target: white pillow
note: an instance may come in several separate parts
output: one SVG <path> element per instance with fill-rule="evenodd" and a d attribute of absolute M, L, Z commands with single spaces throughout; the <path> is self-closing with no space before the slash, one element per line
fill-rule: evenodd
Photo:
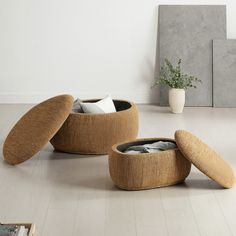
<path fill-rule="evenodd" d="M 116 108 L 115 108 L 114 104 L 110 95 L 107 95 L 106 97 L 99 101 L 94 103 L 86 102 L 81 102 L 80 104 L 84 112 L 87 113 L 97 114 L 104 113 L 109 113 L 116 112 Z"/>

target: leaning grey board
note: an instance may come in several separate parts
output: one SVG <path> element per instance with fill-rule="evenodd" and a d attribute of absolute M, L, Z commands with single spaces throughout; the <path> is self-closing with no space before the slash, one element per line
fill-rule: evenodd
<path fill-rule="evenodd" d="M 198 84 L 198 89 L 189 89 L 186 93 L 186 106 L 213 106 L 213 89 L 212 46 L 212 39 L 226 39 L 226 5 L 161 5 L 159 8 L 159 43 L 159 68 L 163 63 L 164 59 L 168 58 L 171 62 L 176 63 L 179 57 L 182 59 L 182 67 L 184 72 L 197 77 L 202 80 L 203 84 Z M 168 105 L 168 88 L 165 86 L 160 86 L 160 105 L 164 106 Z"/>
<path fill-rule="evenodd" d="M 213 43 L 213 103 L 214 107 L 236 107 L 236 40 L 214 40 Z"/>

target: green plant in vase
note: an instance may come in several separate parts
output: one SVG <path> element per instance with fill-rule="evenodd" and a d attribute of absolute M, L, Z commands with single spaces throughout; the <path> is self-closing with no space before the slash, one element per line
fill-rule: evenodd
<path fill-rule="evenodd" d="M 161 85 L 166 85 L 170 87 L 169 92 L 169 104 L 173 113 L 182 113 L 184 107 L 185 101 L 185 91 L 189 88 L 197 88 L 196 83 L 202 82 L 201 80 L 194 76 L 190 75 L 184 73 L 181 68 L 181 64 L 182 60 L 180 58 L 178 61 L 177 65 L 175 66 L 167 59 L 165 59 L 164 65 L 161 67 L 159 76 L 155 81 L 154 85 L 152 86 Z"/>

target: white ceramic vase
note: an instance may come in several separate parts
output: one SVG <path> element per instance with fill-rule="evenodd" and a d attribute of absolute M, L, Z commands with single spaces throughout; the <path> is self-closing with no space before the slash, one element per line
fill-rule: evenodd
<path fill-rule="evenodd" d="M 175 113 L 182 113 L 185 103 L 185 90 L 183 89 L 179 89 L 173 88 L 169 90 L 169 104 L 172 112 Z"/>

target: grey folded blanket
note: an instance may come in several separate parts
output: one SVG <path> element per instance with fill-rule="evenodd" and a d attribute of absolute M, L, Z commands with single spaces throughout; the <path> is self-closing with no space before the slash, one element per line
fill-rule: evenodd
<path fill-rule="evenodd" d="M 74 102 L 73 104 L 72 111 L 74 112 L 83 113 L 83 111 L 81 105 L 82 99 L 81 101 L 78 97 Z"/>
<path fill-rule="evenodd" d="M 147 144 L 141 145 L 131 146 L 124 151 L 124 153 L 136 154 L 137 153 L 154 153 L 171 149 L 173 149 L 177 148 L 176 144 L 172 142 L 164 141 L 159 141 L 151 144 Z"/>

